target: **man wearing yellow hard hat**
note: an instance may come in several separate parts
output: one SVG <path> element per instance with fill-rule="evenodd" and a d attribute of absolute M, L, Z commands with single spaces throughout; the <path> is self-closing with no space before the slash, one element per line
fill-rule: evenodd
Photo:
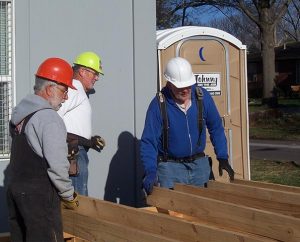
<path fill-rule="evenodd" d="M 73 84 L 77 90 L 73 90 L 69 89 L 68 95 L 68 99 L 62 106 L 58 112 L 65 122 L 68 134 L 67 138 L 69 154 L 67 155 L 70 162 L 70 168 L 69 173 L 73 183 L 76 192 L 82 195 L 88 195 L 88 190 L 87 186 L 88 180 L 88 165 L 89 161 L 87 153 L 90 147 L 91 148 L 99 152 L 105 147 L 105 140 L 98 135 L 92 135 L 92 110 L 87 93 L 93 90 L 95 82 L 99 80 L 99 74 L 103 75 L 100 56 L 93 52 L 83 52 L 75 58 L 73 69 L 74 73 L 73 78 Z"/>

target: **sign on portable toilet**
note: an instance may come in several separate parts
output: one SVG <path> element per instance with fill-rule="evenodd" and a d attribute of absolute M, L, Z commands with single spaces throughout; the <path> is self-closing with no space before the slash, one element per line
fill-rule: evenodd
<path fill-rule="evenodd" d="M 186 59 L 191 63 L 197 84 L 208 90 L 215 102 L 223 122 L 228 143 L 229 161 L 235 172 L 235 177 L 242 179 L 250 179 L 248 125 L 247 77 L 246 68 L 246 46 L 239 40 L 230 34 L 218 29 L 206 27 L 190 26 L 182 27 L 157 31 L 158 71 L 158 91 L 165 85 L 166 81 L 163 76 L 163 72 L 168 61 L 174 57 L 182 57 Z M 215 156 L 213 147 L 207 134 L 207 139 L 206 154 L 213 158 L 213 168 L 216 179 L 228 179 L 218 177 L 218 163 Z"/>

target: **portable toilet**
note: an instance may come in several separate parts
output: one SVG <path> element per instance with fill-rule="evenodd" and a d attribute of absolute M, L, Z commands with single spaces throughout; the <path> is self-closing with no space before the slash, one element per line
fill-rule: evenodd
<path fill-rule="evenodd" d="M 228 143 L 229 161 L 235 172 L 235 177 L 242 179 L 250 179 L 249 152 L 249 143 L 247 87 L 246 52 L 246 46 L 239 40 L 230 34 L 218 29 L 206 27 L 190 26 L 181 27 L 157 31 L 158 80 L 157 87 L 159 91 L 166 83 L 163 74 L 166 65 L 169 60 L 174 57 L 182 57 L 186 59 L 191 63 L 197 84 L 208 90 L 215 102 L 223 122 Z M 227 177 L 220 178 L 218 174 L 218 163 L 211 143 L 208 135 L 205 153 L 213 158 L 213 170 L 217 180 L 227 180 Z"/>

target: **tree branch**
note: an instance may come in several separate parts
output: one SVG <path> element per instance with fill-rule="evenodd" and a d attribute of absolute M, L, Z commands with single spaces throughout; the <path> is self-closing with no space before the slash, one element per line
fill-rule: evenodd
<path fill-rule="evenodd" d="M 260 27 L 260 23 L 258 17 L 256 16 L 245 6 L 244 1 L 239 0 L 238 3 L 238 5 L 243 12 L 259 27 Z M 253 2 L 256 8 L 258 7 L 257 5 L 257 1 L 255 0 L 253 0 Z"/>
<path fill-rule="evenodd" d="M 288 7 L 292 0 L 285 0 L 283 4 L 282 3 L 282 7 L 279 10 L 279 14 L 275 17 L 274 21 L 274 25 L 277 25 L 278 23 L 282 18 L 286 12 L 288 8 Z"/>

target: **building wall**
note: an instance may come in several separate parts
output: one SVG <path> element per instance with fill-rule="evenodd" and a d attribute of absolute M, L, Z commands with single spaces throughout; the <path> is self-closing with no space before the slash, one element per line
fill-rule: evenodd
<path fill-rule="evenodd" d="M 143 127 L 147 107 L 156 90 L 156 61 L 155 2 L 146 0 L 113 0 L 109 1 L 101 0 L 15 0 L 15 79 L 16 87 L 15 98 L 17 103 L 26 95 L 32 92 L 35 71 L 40 63 L 46 58 L 55 56 L 63 58 L 72 63 L 77 54 L 88 50 L 93 51 L 101 55 L 105 75 L 95 85 L 96 94 L 89 96 L 93 110 L 93 134 L 98 134 L 105 138 L 107 146 L 100 154 L 93 150 L 89 151 L 90 162 L 89 167 L 89 196 L 105 199 L 136 207 L 140 201 L 140 166 L 138 162 L 138 146 Z M 0 165 L 0 221 L 5 221 L 7 214 L 3 186 L 4 174 L 8 161 L 1 160 Z M 4 232 L 7 228 L 4 222 L 0 222 L 0 232 Z"/>

